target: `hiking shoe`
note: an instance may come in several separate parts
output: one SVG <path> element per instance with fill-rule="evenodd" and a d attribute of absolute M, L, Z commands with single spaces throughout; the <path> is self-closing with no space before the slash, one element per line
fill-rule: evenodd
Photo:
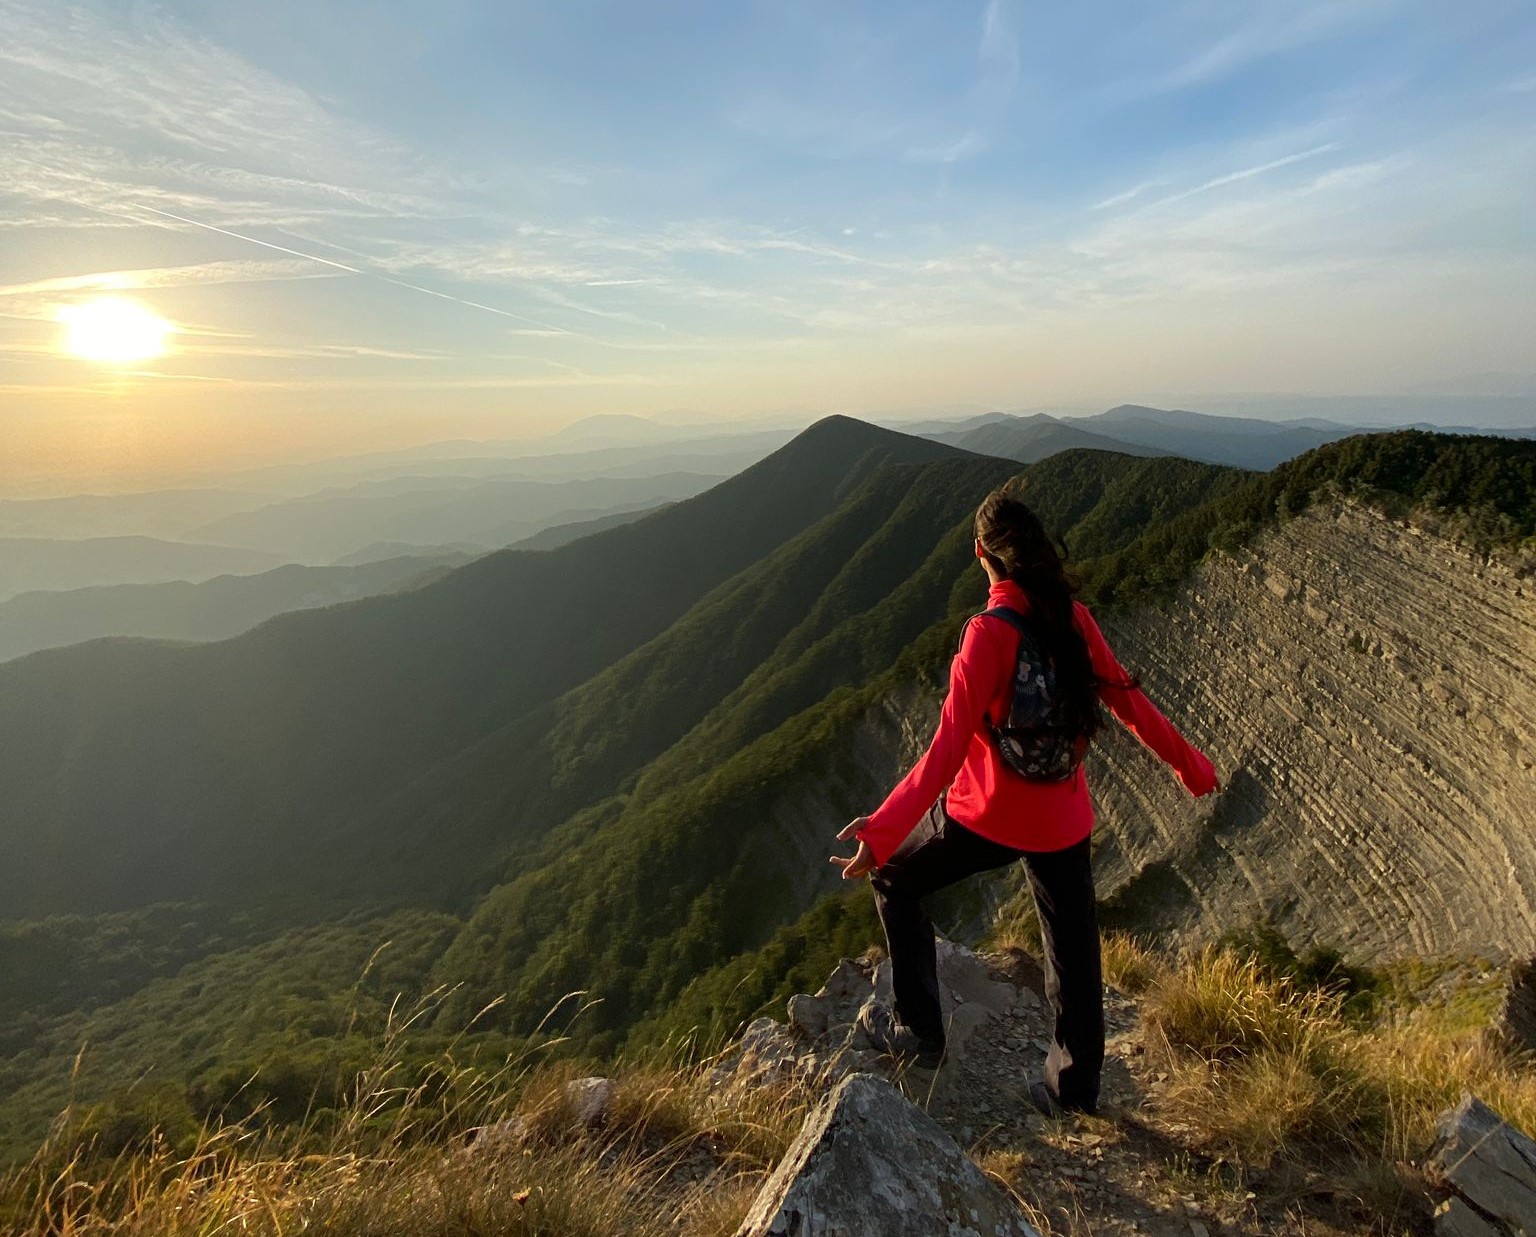
<path fill-rule="evenodd" d="M 871 1002 L 860 1010 L 856 1024 L 865 1035 L 873 1049 L 891 1057 L 910 1059 L 920 1068 L 935 1069 L 941 1064 L 945 1050 L 944 1040 L 925 1040 L 907 1025 L 903 1023 L 885 1006 Z"/>
<path fill-rule="evenodd" d="M 1037 1077 L 1030 1081 L 1025 1098 L 1038 1112 L 1052 1119 L 1060 1119 L 1072 1114 L 1097 1115 L 1097 1106 L 1064 1105 L 1042 1077 Z"/>

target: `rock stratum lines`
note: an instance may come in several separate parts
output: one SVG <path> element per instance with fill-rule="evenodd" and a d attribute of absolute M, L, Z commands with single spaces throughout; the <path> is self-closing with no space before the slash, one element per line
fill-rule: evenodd
<path fill-rule="evenodd" d="M 1100 884 L 1116 915 L 1129 924 L 1198 939 L 1269 917 L 1295 944 L 1334 943 L 1362 961 L 1457 952 L 1499 956 L 1536 952 L 1536 587 L 1530 563 L 1476 552 L 1350 499 L 1336 499 L 1313 506 L 1233 555 L 1214 554 L 1167 603 L 1097 616 L 1125 666 L 1140 676 L 1149 695 L 1219 767 L 1224 789 L 1212 798 L 1194 801 L 1118 726 L 1099 745 L 1090 773 L 1101 829 Z"/>

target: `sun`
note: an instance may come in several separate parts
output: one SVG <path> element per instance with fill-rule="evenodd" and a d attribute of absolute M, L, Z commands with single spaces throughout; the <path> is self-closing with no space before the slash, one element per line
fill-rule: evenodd
<path fill-rule="evenodd" d="M 173 325 L 137 301 L 121 296 L 101 296 L 66 307 L 57 314 L 66 329 L 64 347 L 67 352 L 85 360 L 117 364 L 143 361 L 163 355 L 167 349 L 167 339 L 174 330 Z"/>

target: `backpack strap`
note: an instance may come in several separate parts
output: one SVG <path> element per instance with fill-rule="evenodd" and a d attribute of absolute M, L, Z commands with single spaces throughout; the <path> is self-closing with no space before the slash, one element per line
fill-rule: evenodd
<path fill-rule="evenodd" d="M 1017 630 L 1022 637 L 1031 635 L 1031 629 L 1025 616 L 1018 610 L 1005 606 L 998 606 L 969 616 L 962 630 L 960 643 L 963 644 L 965 628 L 969 626 L 971 620 L 982 617 L 996 617 L 1002 619 Z"/>
<path fill-rule="evenodd" d="M 1020 611 L 1008 606 L 997 606 L 972 615 L 971 619 L 983 617 L 996 617 L 1002 619 L 1017 630 L 1022 639 L 1030 639 L 1032 634 L 1026 618 Z M 982 715 L 989 728 L 997 725 L 992 722 L 989 710 Z M 962 643 L 964 634 L 962 630 Z"/>
<path fill-rule="evenodd" d="M 973 617 L 997 617 L 1002 618 L 1022 634 L 1029 634 L 1030 630 L 1028 619 L 1019 611 L 1009 606 L 997 606 L 981 612 Z"/>

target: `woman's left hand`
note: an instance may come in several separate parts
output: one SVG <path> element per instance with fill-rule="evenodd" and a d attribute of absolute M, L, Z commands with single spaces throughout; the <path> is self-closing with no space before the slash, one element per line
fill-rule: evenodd
<path fill-rule="evenodd" d="M 877 866 L 874 854 L 866 842 L 860 840 L 856 854 L 850 858 L 835 855 L 830 857 L 830 862 L 841 867 L 843 879 L 857 879 L 865 876 Z M 861 816 L 856 818 L 841 830 L 837 836 L 839 840 L 851 841 L 868 822 L 868 816 Z"/>

